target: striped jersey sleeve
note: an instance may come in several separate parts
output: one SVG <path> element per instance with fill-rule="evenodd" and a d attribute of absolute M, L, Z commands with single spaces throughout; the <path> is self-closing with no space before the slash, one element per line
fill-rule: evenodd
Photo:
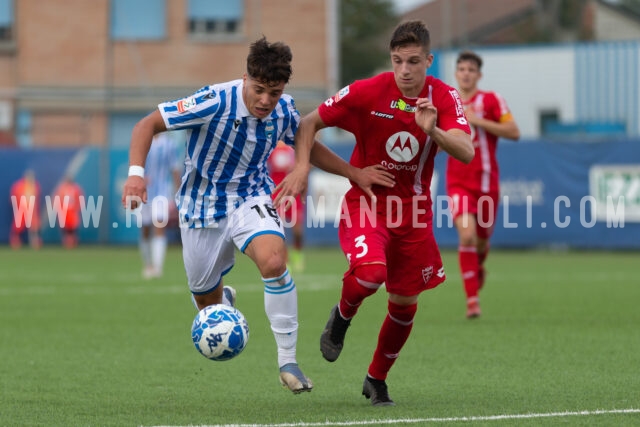
<path fill-rule="evenodd" d="M 225 217 L 249 197 L 271 194 L 274 185 L 268 174 L 266 163 L 270 153 L 275 147 L 279 138 L 291 144 L 301 118 L 290 95 L 283 95 L 271 115 L 263 119 L 258 119 L 249 113 L 242 96 L 242 79 L 204 87 L 191 95 L 182 99 L 161 103 L 158 107 L 168 130 L 186 129 L 185 170 L 180 188 L 176 196 L 182 224 L 191 228 L 214 227 L 217 220 Z"/>

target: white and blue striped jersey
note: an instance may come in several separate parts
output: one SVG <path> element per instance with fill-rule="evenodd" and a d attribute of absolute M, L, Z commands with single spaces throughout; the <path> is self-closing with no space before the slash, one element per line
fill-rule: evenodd
<path fill-rule="evenodd" d="M 180 189 L 176 195 L 181 224 L 191 228 L 216 227 L 216 221 L 227 216 L 247 198 L 263 195 L 270 195 L 274 187 L 267 168 L 267 159 L 279 140 L 291 145 L 300 121 L 300 115 L 291 96 L 283 94 L 273 112 L 265 119 L 258 119 L 250 114 L 242 98 L 243 80 L 233 81 L 203 87 L 192 95 L 182 99 L 161 103 L 158 107 L 168 130 L 186 129 L 187 133 L 185 160 L 185 171 Z"/>
<path fill-rule="evenodd" d="M 174 173 L 182 174 L 184 157 L 178 141 L 168 132 L 164 132 L 155 135 L 145 162 L 145 176 L 147 187 L 147 195 L 149 203 L 156 197 L 161 196 L 171 200 L 173 199 L 176 191 L 174 177 Z"/>

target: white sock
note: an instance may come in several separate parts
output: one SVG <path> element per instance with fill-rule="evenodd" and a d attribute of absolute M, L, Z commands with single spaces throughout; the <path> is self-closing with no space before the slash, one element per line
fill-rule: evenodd
<path fill-rule="evenodd" d="M 162 273 L 167 247 L 167 236 L 154 236 L 151 240 L 151 254 L 152 264 L 157 273 Z"/>
<path fill-rule="evenodd" d="M 150 239 L 141 237 L 139 243 L 140 252 L 142 257 L 144 267 L 146 268 L 147 266 L 151 265 L 151 248 Z"/>
<path fill-rule="evenodd" d="M 229 305 L 227 306 L 232 306 L 232 304 L 230 300 L 228 299 L 226 294 L 223 288 L 223 291 L 222 304 Z"/>
<path fill-rule="evenodd" d="M 297 300 L 297 293 L 294 281 L 293 281 L 288 270 L 279 277 L 273 278 L 262 278 L 265 286 L 264 291 L 264 297 L 265 311 L 270 322 L 277 346 L 278 352 L 278 363 L 279 368 L 288 363 L 296 363 L 296 350 L 298 323 Z"/>

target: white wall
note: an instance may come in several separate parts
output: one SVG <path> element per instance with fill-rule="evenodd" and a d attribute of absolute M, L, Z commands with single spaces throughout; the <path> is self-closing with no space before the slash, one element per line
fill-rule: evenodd
<path fill-rule="evenodd" d="M 540 137 L 539 113 L 545 110 L 557 110 L 562 121 L 575 121 L 575 91 L 574 48 L 570 45 L 548 47 L 482 48 L 473 49 L 483 58 L 483 76 L 479 83 L 480 89 L 496 91 L 505 98 L 520 128 L 522 137 L 526 139 Z M 456 59 L 459 51 L 440 52 L 440 78 L 456 88 L 454 75 Z"/>
<path fill-rule="evenodd" d="M 546 110 L 556 110 L 560 121 L 566 124 L 579 123 L 623 123 L 626 127 L 626 136 L 634 138 L 640 136 L 640 40 L 538 46 L 480 47 L 474 49 L 484 60 L 483 77 L 479 84 L 482 89 L 496 91 L 506 99 L 518 122 L 523 138 L 540 138 L 540 113 Z M 436 52 L 438 59 L 438 69 L 433 72 L 452 86 L 456 86 L 454 75 L 455 63 L 459 50 Z"/>

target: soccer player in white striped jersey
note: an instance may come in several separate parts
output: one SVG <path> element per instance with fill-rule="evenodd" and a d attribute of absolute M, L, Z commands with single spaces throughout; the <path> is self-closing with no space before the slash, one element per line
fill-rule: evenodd
<path fill-rule="evenodd" d="M 266 160 L 280 139 L 291 145 L 301 117 L 293 99 L 283 91 L 292 73 L 290 48 L 282 42 L 270 43 L 264 37 L 251 44 L 245 73 L 242 79 L 206 86 L 184 98 L 159 104 L 157 109 L 139 121 L 132 131 L 129 159 L 129 175 L 123 187 L 123 206 L 130 209 L 148 201 L 144 175 L 145 160 L 155 134 L 168 130 L 186 130 L 185 170 L 176 198 L 179 214 L 184 263 L 190 290 L 197 309 L 219 303 L 234 304 L 235 297 L 223 283 L 223 276 L 231 270 L 235 261 L 235 247 L 254 261 L 263 279 L 265 310 L 276 340 L 281 384 L 295 393 L 312 391 L 313 383 L 301 372 L 296 359 L 298 320 L 296 286 L 286 266 L 286 249 L 283 226 L 270 198 L 274 185 L 268 174 Z"/>
<path fill-rule="evenodd" d="M 167 248 L 167 237 L 166 228 L 168 224 L 171 210 L 175 211 L 174 194 L 179 185 L 183 167 L 183 162 L 180 156 L 181 151 L 177 142 L 168 131 L 155 135 L 145 164 L 148 202 L 142 205 L 141 214 L 142 225 L 139 246 L 143 262 L 143 278 L 150 279 L 162 277 L 164 264 Z"/>

